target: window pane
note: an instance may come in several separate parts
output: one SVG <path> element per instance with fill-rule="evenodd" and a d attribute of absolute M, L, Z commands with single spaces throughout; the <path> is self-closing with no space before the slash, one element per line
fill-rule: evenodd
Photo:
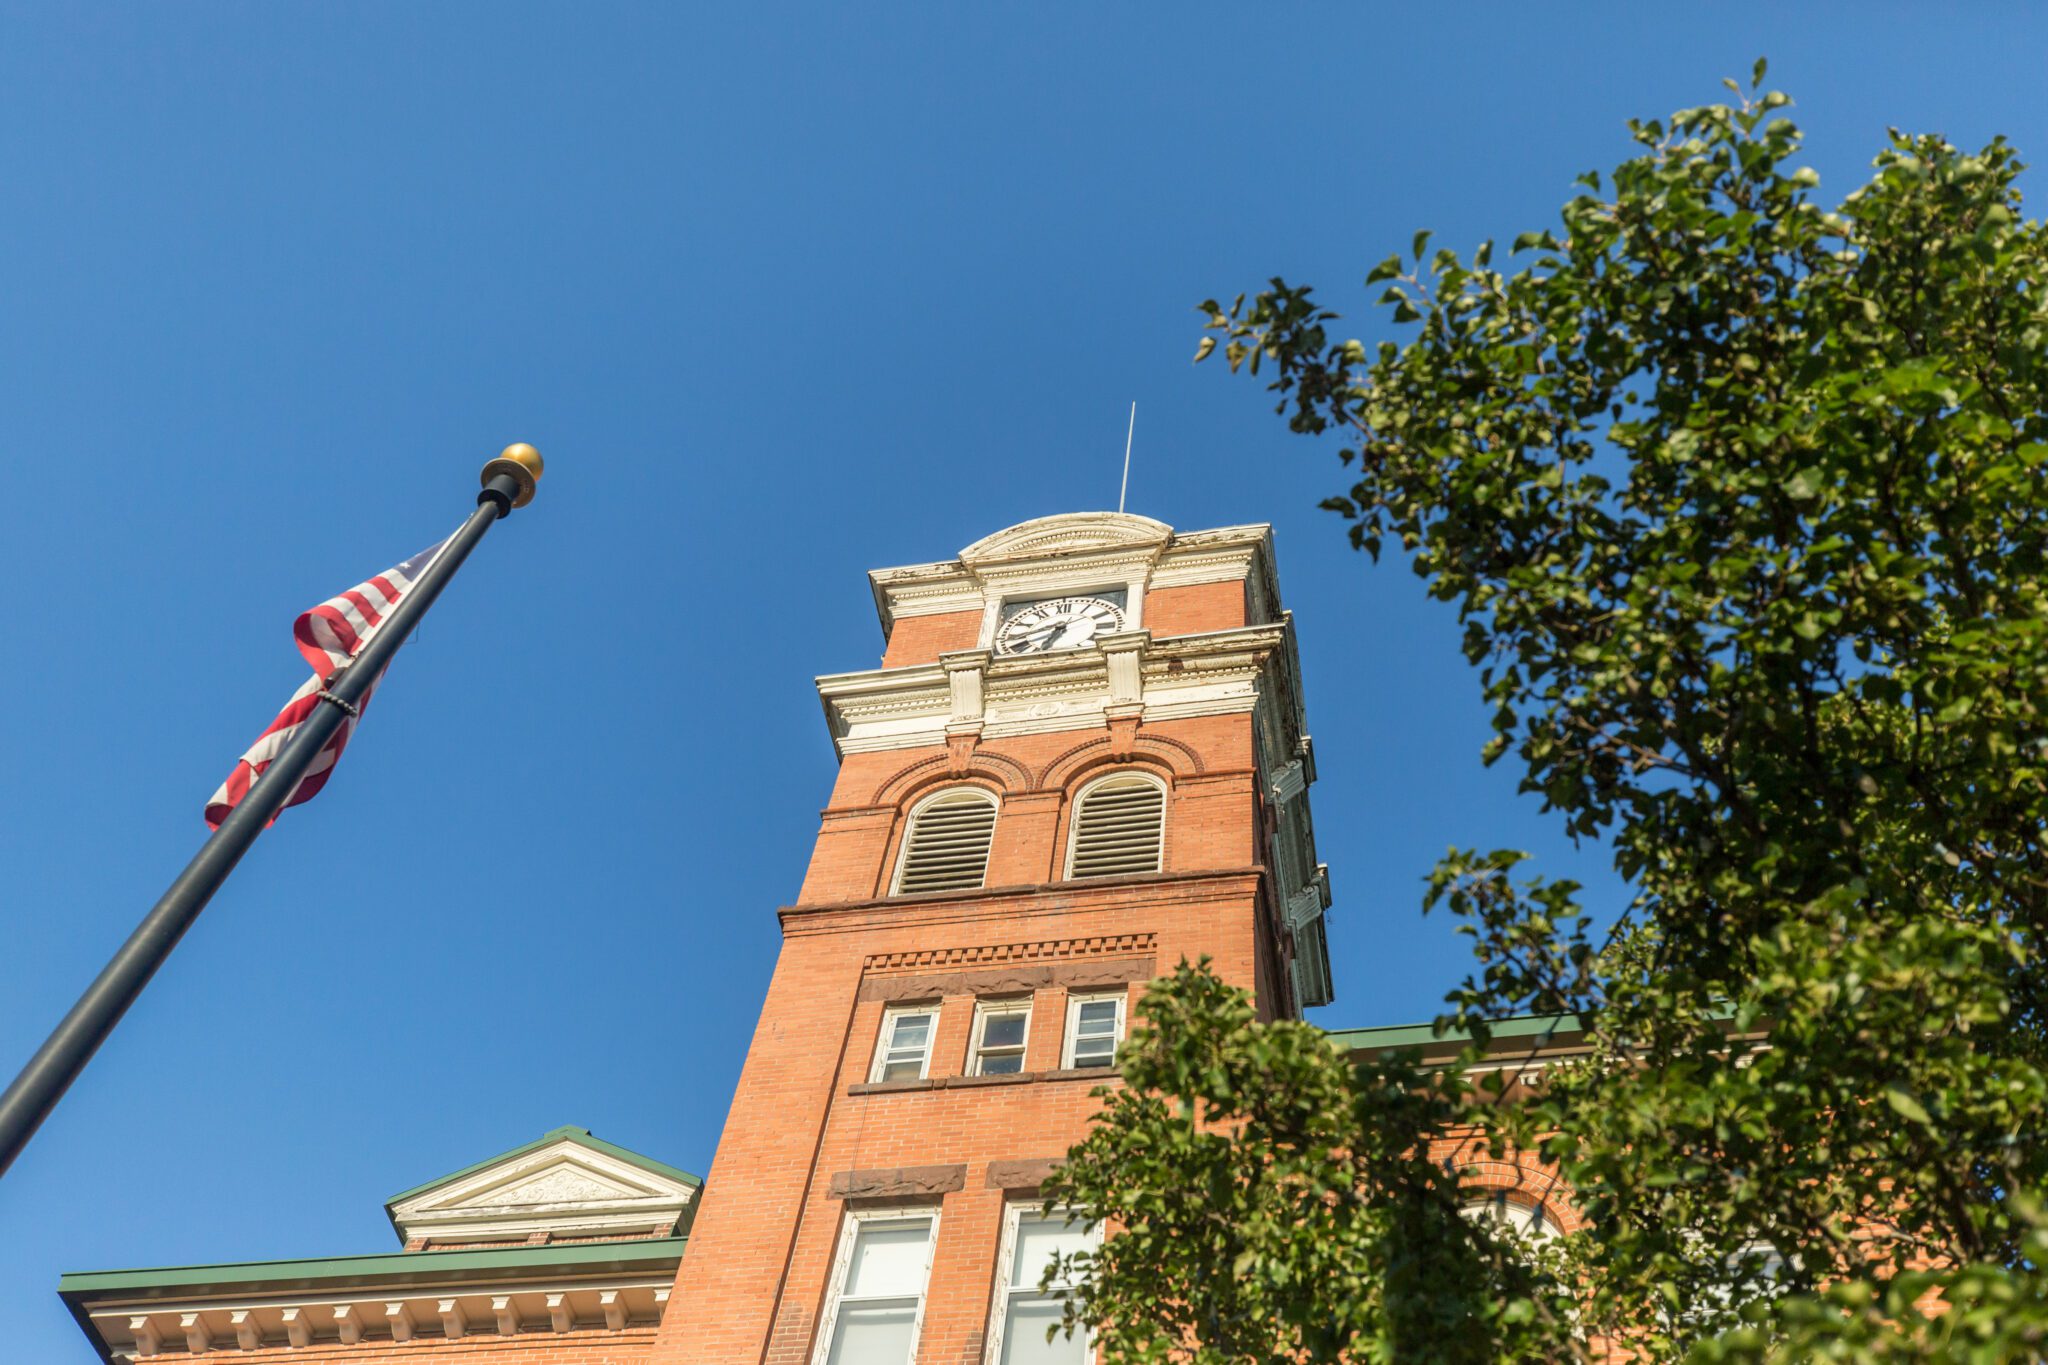
<path fill-rule="evenodd" d="M 863 1222 L 859 1226 L 842 1295 L 850 1298 L 883 1295 L 909 1295 L 914 1301 L 924 1290 L 930 1223 L 927 1219 L 881 1222 Z"/>
<path fill-rule="evenodd" d="M 1083 1001 L 1079 1007 L 1077 1032 L 1083 1036 L 1094 1034 L 1113 1034 L 1116 1028 L 1119 1001 L 1111 1000 Z"/>
<path fill-rule="evenodd" d="M 1079 1329 L 1070 1337 L 1056 1333 L 1050 1343 L 1046 1339 L 1047 1329 L 1062 1320 L 1062 1305 L 1051 1298 L 1032 1295 L 1011 1297 L 1001 1355 L 1002 1365 L 1082 1365 L 1086 1357 L 1086 1340 Z"/>
<path fill-rule="evenodd" d="M 1046 1266 L 1054 1254 L 1065 1256 L 1090 1247 L 1092 1240 L 1084 1222 L 1077 1220 L 1070 1222 L 1061 1217 L 1048 1218 L 1034 1214 L 1022 1214 L 1019 1218 L 1015 1239 L 1010 1286 L 1012 1291 L 1035 1291 Z"/>
<path fill-rule="evenodd" d="M 978 1069 L 980 1074 L 989 1075 L 1022 1073 L 1023 1057 L 1021 1053 L 1009 1053 L 995 1056 L 983 1055 L 978 1060 Z"/>
<path fill-rule="evenodd" d="M 1115 1042 L 1114 1038 L 1083 1039 L 1077 1040 L 1074 1049 L 1073 1064 L 1076 1068 L 1089 1067 L 1107 1067 L 1114 1063 Z"/>
<path fill-rule="evenodd" d="M 1020 1046 L 1024 1043 L 1027 1016 L 1022 1013 L 985 1014 L 983 1022 L 982 1043 L 983 1048 L 995 1048 Z"/>
<path fill-rule="evenodd" d="M 917 1301 L 910 1299 L 874 1303 L 841 1304 L 829 1359 L 830 1365 L 908 1365 Z"/>
<path fill-rule="evenodd" d="M 888 1062 L 881 1070 L 880 1079 L 885 1081 L 904 1080 L 919 1080 L 922 1069 L 922 1058 L 913 1058 L 908 1060 Z"/>
<path fill-rule="evenodd" d="M 894 1021 L 890 1045 L 892 1049 L 923 1049 L 929 1037 L 931 1018 L 930 1014 L 908 1014 L 897 1016 Z"/>

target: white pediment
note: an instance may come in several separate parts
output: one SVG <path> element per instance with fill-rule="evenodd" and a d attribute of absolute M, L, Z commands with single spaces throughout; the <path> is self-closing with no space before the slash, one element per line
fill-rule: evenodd
<path fill-rule="evenodd" d="M 391 1204 L 391 1217 L 403 1239 L 446 1243 L 470 1240 L 494 1240 L 543 1232 L 553 1234 L 648 1233 L 660 1226 L 674 1227 L 694 1200 L 698 1186 L 666 1168 L 655 1169 L 622 1150 L 594 1142 L 583 1130 L 559 1130 L 539 1142 L 400 1197 Z"/>

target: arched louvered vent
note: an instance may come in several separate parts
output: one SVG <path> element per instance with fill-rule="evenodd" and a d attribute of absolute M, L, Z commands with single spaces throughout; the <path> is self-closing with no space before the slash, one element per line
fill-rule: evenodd
<path fill-rule="evenodd" d="M 1081 878 L 1158 872 L 1162 866 L 1164 795 L 1163 787 L 1144 777 L 1128 776 L 1108 779 L 1088 789 L 1081 797 L 1075 815 L 1068 877 Z"/>
<path fill-rule="evenodd" d="M 993 798 L 983 790 L 969 788 L 946 793 L 923 804 L 912 815 L 895 887 L 898 894 L 981 888 L 983 884 L 997 811 Z"/>

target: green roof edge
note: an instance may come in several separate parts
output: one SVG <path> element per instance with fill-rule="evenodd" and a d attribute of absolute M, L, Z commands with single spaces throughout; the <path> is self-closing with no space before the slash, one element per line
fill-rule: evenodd
<path fill-rule="evenodd" d="M 1470 1040 L 1470 1032 L 1464 1029 L 1448 1028 L 1440 1031 L 1434 1023 L 1369 1028 L 1325 1030 L 1327 1037 L 1350 1051 L 1424 1046 L 1434 1043 L 1462 1043 Z M 1582 1031 L 1582 1021 L 1574 1014 L 1515 1016 L 1491 1022 L 1491 1031 L 1494 1038 L 1516 1038 Z"/>
<path fill-rule="evenodd" d="M 681 1255 L 688 1237 L 661 1238 L 441 1251 L 389 1252 L 368 1255 L 64 1273 L 57 1288 L 63 1296 L 109 1294 L 129 1291 L 249 1283 L 271 1280 L 311 1280 L 396 1275 L 417 1278 L 476 1270 L 514 1270 L 552 1266 L 575 1266 L 620 1261 L 658 1261 Z"/>
<path fill-rule="evenodd" d="M 596 1137 L 586 1128 L 575 1125 L 562 1125 L 548 1131 L 538 1138 L 395 1194 L 385 1201 L 384 1209 L 396 1235 L 400 1235 L 393 1211 L 397 1203 L 460 1179 L 500 1162 L 515 1158 L 565 1138 L 574 1138 L 581 1144 L 644 1170 L 674 1179 L 700 1189 L 704 1180 L 695 1175 Z"/>

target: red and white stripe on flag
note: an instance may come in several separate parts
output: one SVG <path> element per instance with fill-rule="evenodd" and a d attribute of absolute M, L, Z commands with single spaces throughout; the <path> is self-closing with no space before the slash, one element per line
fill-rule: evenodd
<path fill-rule="evenodd" d="M 315 672 L 244 755 L 206 805 L 205 822 L 217 829 L 322 702 L 318 696 L 331 676 L 356 656 L 407 591 L 417 582 L 445 541 L 300 615 L 294 626 L 295 643 Z M 283 806 L 301 804 L 321 791 L 357 725 L 358 717 L 346 717 Z M 365 710 L 382 678 L 373 679 L 358 704 L 358 712 Z"/>

